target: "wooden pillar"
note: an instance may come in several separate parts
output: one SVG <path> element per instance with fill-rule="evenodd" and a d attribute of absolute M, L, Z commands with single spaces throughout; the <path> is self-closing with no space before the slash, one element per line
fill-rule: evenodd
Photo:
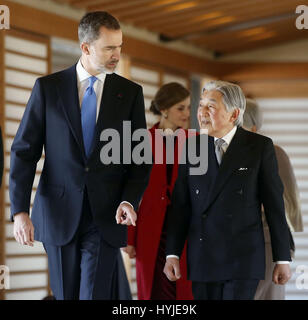
<path fill-rule="evenodd" d="M 2 137 L 4 138 L 4 132 L 5 131 L 4 124 L 4 35 L 5 31 L 0 29 L 0 124 L 2 131 Z M 4 207 L 5 209 L 4 199 L 5 185 L 3 182 L 0 191 L 0 265 L 5 265 L 5 214 Z M 5 294 L 4 289 L 0 289 L 0 300 L 4 300 Z M 5 156 L 5 151 L 3 152 Z M 4 144 L 4 149 L 5 150 L 5 146 Z M 4 140 L 3 138 L 3 144 Z"/>

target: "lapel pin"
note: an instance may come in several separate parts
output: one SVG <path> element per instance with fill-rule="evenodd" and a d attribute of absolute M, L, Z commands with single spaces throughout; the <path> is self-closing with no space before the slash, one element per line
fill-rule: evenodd
<path fill-rule="evenodd" d="M 123 95 L 122 97 L 122 93 L 118 93 L 117 98 L 122 99 Z"/>

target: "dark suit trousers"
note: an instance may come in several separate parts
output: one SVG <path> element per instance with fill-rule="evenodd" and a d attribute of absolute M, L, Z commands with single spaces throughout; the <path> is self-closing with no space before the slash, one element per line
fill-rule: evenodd
<path fill-rule="evenodd" d="M 254 280 L 233 280 L 214 282 L 192 282 L 192 287 L 193 295 L 195 300 L 253 300 L 257 287 L 259 280 L 252 279 Z"/>
<path fill-rule="evenodd" d="M 121 258 L 119 249 L 112 247 L 104 241 L 100 232 L 97 227 L 93 222 L 90 206 L 86 190 L 84 193 L 83 210 L 82 215 L 78 230 L 71 242 L 64 246 L 55 246 L 43 244 L 48 256 L 50 283 L 54 295 L 57 300 L 89 300 L 100 299 L 107 300 L 119 298 L 119 276 L 123 277 L 123 262 L 118 260 Z M 124 275 L 123 284 L 128 291 L 129 289 L 126 274 Z M 130 291 L 125 297 L 130 298 Z M 119 272 L 119 267 L 121 267 L 121 275 Z"/>

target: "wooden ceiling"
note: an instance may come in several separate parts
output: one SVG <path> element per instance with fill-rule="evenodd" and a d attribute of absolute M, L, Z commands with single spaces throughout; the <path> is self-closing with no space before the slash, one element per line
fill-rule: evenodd
<path fill-rule="evenodd" d="M 108 11 L 115 16 L 122 22 L 160 34 L 161 41 L 173 41 L 179 39 L 211 51 L 218 57 L 224 55 L 262 48 L 269 45 L 278 44 L 302 38 L 307 37 L 307 30 L 296 30 L 295 22 L 298 15 L 295 12 L 297 6 L 303 4 L 303 0 L 184 0 L 57 0 L 57 2 L 65 3 L 71 6 L 91 11 L 100 10 Z"/>

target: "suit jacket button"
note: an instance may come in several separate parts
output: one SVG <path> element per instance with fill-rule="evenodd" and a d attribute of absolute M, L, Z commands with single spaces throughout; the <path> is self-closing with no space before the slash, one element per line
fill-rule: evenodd
<path fill-rule="evenodd" d="M 164 200 L 166 198 L 162 197 L 161 196 L 161 200 Z"/>
<path fill-rule="evenodd" d="M 89 167 L 85 167 L 85 172 L 89 172 Z"/>
<path fill-rule="evenodd" d="M 196 194 L 199 194 L 199 189 L 196 189 Z"/>
<path fill-rule="evenodd" d="M 202 237 L 201 239 L 200 237 L 200 241 L 203 241 Z"/>
<path fill-rule="evenodd" d="M 207 217 L 207 214 L 203 214 L 202 217 L 205 218 Z"/>

